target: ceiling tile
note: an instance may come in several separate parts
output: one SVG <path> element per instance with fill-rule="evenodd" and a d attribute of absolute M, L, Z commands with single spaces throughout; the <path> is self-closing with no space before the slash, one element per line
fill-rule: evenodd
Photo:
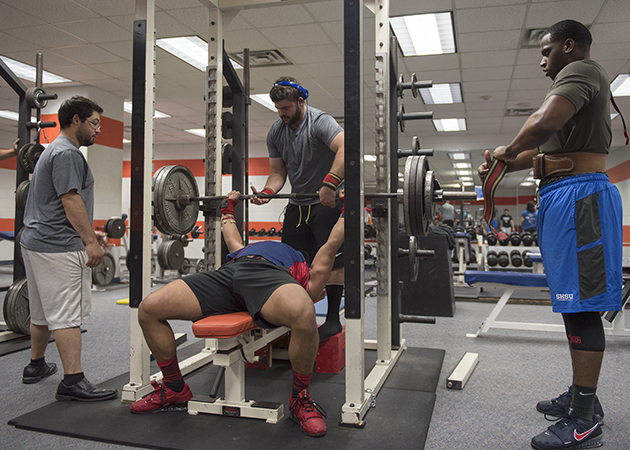
<path fill-rule="evenodd" d="M 499 6 L 509 4 L 516 4 L 527 3 L 529 0 L 455 0 L 454 2 L 457 9 L 472 8 L 492 6 Z"/>
<path fill-rule="evenodd" d="M 6 30 L 7 33 L 25 41 L 30 42 L 42 48 L 53 48 L 69 46 L 80 45 L 87 43 L 88 42 L 84 40 L 71 35 L 51 25 L 41 25 L 39 26 L 31 27 L 31 26 L 20 28 Z"/>
<path fill-rule="evenodd" d="M 482 32 L 489 30 L 521 30 L 523 26 L 527 6 L 523 4 L 518 5 L 489 7 L 485 8 L 464 9 L 456 11 L 455 18 L 456 28 L 459 33 Z"/>
<path fill-rule="evenodd" d="M 627 42 L 627 37 L 630 31 L 627 23 L 621 22 L 616 23 L 598 24 L 593 25 L 590 30 L 593 36 L 593 42 L 599 44 Z"/>
<path fill-rule="evenodd" d="M 69 59 L 74 61 L 75 63 L 92 64 L 119 62 L 123 60 L 121 58 L 95 45 L 82 45 L 80 46 L 66 47 L 54 49 L 56 53 Z M 132 69 L 128 66 L 130 71 Z"/>
<path fill-rule="evenodd" d="M 52 1 L 30 0 L 21 0 L 12 2 L 12 6 L 26 13 L 30 16 L 40 19 L 48 23 L 54 23 L 88 19 L 97 17 L 98 15 L 73 0 L 56 0 Z"/>
<path fill-rule="evenodd" d="M 284 27 L 288 24 L 306 24 L 315 22 L 312 15 L 301 5 L 290 4 L 290 5 L 275 6 L 264 8 L 256 8 L 244 10 L 239 13 L 243 17 L 253 25 L 260 28 L 279 27 Z"/>
<path fill-rule="evenodd" d="M 304 6 L 313 17 L 319 22 L 323 22 L 338 21 L 340 17 L 343 17 L 343 3 L 338 1 L 324 1 L 322 2 L 305 4 Z"/>
<path fill-rule="evenodd" d="M 180 22 L 184 24 L 199 35 L 203 37 L 207 36 L 209 33 L 209 12 L 207 8 L 203 7 L 194 7 L 196 8 L 176 9 L 170 10 L 169 14 Z M 223 28 L 227 30 L 227 27 Z"/>
<path fill-rule="evenodd" d="M 260 30 L 267 36 L 269 40 L 275 44 L 276 48 L 304 47 L 311 45 L 315 42 L 319 44 L 330 44 L 331 42 L 319 25 L 315 24 L 306 24 L 300 25 L 281 26 L 273 28 L 264 28 Z"/>
<path fill-rule="evenodd" d="M 343 55 L 336 45 L 332 44 L 320 45 L 304 47 L 287 48 L 284 53 L 294 64 L 304 64 L 324 62 L 343 62 Z"/>
<path fill-rule="evenodd" d="M 132 55 L 133 47 L 132 42 L 126 41 L 121 41 L 119 42 L 98 43 L 98 46 L 109 52 L 114 54 L 125 60 L 132 60 Z"/>
<path fill-rule="evenodd" d="M 265 50 L 276 49 L 278 48 L 273 42 L 268 39 L 257 29 L 253 29 L 249 30 L 242 30 L 224 33 L 226 51 L 230 53 L 235 52 L 242 52 L 244 48 L 250 48 L 250 50 Z"/>
<path fill-rule="evenodd" d="M 462 79 L 465 81 L 475 81 L 494 80 L 498 80 L 510 78 L 513 70 L 513 66 L 503 66 L 505 67 L 483 68 L 471 68 L 462 70 Z"/>
<path fill-rule="evenodd" d="M 551 83 L 549 79 L 542 77 L 537 78 L 514 79 L 511 84 L 510 88 L 513 90 L 535 90 L 548 89 Z"/>
<path fill-rule="evenodd" d="M 607 0 L 604 4 L 599 14 L 595 23 L 620 22 L 630 22 L 630 9 L 627 0 Z"/>
<path fill-rule="evenodd" d="M 109 0 L 105 1 L 101 0 L 81 0 L 81 5 L 90 10 L 102 16 L 111 16 L 125 14 L 135 14 L 135 3 L 128 0 Z"/>
<path fill-rule="evenodd" d="M 526 24 L 526 29 L 534 29 L 547 28 L 555 23 L 567 19 L 569 15 L 570 18 L 581 22 L 585 24 L 591 24 L 595 19 L 605 0 L 569 0 L 565 1 L 547 1 L 540 3 L 532 3 L 529 8 Z"/>
<path fill-rule="evenodd" d="M 477 52 L 463 53 L 460 55 L 461 59 L 462 68 L 497 67 L 504 66 L 509 64 L 513 64 L 515 60 L 517 52 L 516 50 L 506 50 L 502 51 L 497 51 L 491 52 L 487 51 Z"/>
<path fill-rule="evenodd" d="M 449 54 L 445 55 L 437 55 L 419 56 L 399 58 L 399 62 L 404 60 L 404 63 L 410 72 L 433 71 L 437 71 L 453 69 L 459 69 L 460 65 L 458 54 Z"/>
<path fill-rule="evenodd" d="M 461 53 L 470 52 L 476 52 L 494 50 L 505 50 L 512 49 L 517 46 L 521 36 L 521 30 L 513 31 L 492 31 L 476 33 L 460 33 L 457 41 L 458 49 Z"/>

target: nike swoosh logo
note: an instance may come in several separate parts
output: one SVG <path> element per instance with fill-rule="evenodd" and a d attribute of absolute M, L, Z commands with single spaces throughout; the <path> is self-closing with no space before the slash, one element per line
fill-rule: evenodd
<path fill-rule="evenodd" d="M 338 257 L 342 255 L 344 253 L 342 252 L 338 253 L 334 256 L 337 257 Z"/>
<path fill-rule="evenodd" d="M 596 423 L 592 428 L 588 430 L 583 433 L 577 433 L 577 430 L 574 430 L 574 436 L 577 441 L 580 441 L 584 439 L 592 432 L 593 432 L 598 425 L 598 423 Z"/>
<path fill-rule="evenodd" d="M 585 393 L 580 391 L 579 394 L 582 396 L 590 396 L 595 394 L 593 393 Z"/>

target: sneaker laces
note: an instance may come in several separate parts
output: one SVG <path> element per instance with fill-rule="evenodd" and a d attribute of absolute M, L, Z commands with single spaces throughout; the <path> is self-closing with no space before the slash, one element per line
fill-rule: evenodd
<path fill-rule="evenodd" d="M 324 409 L 311 398 L 308 392 L 302 396 L 298 395 L 296 398 L 292 399 L 291 406 L 291 411 L 294 416 L 295 407 L 297 403 L 301 397 L 303 404 L 303 408 L 307 414 L 313 413 L 315 410 L 325 418 L 328 416 Z"/>
<path fill-rule="evenodd" d="M 560 401 L 568 397 L 572 396 L 571 392 L 571 388 L 569 385 L 567 390 L 568 391 L 566 391 L 550 401 L 552 403 L 556 403 L 556 404 L 560 403 Z M 548 421 L 553 422 L 558 421 L 558 416 L 553 416 L 547 417 L 549 416 L 546 412 L 543 417 Z M 565 413 L 562 417 L 567 417 L 567 411 L 569 411 L 565 409 Z M 570 407 L 571 402 L 572 401 L 568 400 L 569 405 Z"/>

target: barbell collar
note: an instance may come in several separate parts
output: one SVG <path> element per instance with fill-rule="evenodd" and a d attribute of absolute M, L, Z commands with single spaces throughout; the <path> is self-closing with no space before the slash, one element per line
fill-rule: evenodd
<path fill-rule="evenodd" d="M 56 122 L 52 121 L 40 121 L 38 122 L 29 122 L 25 125 L 28 129 L 41 128 L 39 129 L 51 127 L 56 127 Z"/>
<path fill-rule="evenodd" d="M 40 100 L 48 100 L 57 99 L 59 95 L 55 94 L 46 94 L 44 93 L 39 95 L 36 97 Z"/>
<path fill-rule="evenodd" d="M 433 117 L 433 113 L 434 112 L 431 111 L 427 112 L 421 112 L 403 113 L 402 115 L 402 119 L 403 121 L 410 120 L 423 120 L 432 119 Z"/>
<path fill-rule="evenodd" d="M 400 83 L 400 87 L 404 90 L 417 89 L 429 88 L 433 87 L 433 83 L 432 80 L 423 80 L 425 81 L 405 82 Z"/>
<path fill-rule="evenodd" d="M 435 252 L 434 250 L 426 249 L 417 249 L 416 252 L 416 256 L 419 257 L 433 257 L 435 256 Z M 398 251 L 398 255 L 401 257 L 405 256 L 409 256 L 409 249 L 403 248 L 399 248 Z"/>
<path fill-rule="evenodd" d="M 463 191 L 444 191 L 436 190 L 434 197 L 434 202 L 439 202 L 449 200 L 477 201 L 477 196 L 476 192 L 472 191 L 465 192 Z"/>

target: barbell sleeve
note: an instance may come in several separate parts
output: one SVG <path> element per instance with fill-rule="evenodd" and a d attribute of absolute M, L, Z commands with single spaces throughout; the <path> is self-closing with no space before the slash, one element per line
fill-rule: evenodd
<path fill-rule="evenodd" d="M 433 83 L 432 80 L 426 80 L 424 81 L 419 81 L 411 82 L 413 81 L 406 82 L 402 82 L 400 85 L 401 88 L 405 90 L 414 89 L 418 89 L 429 88 L 433 87 Z"/>
<path fill-rule="evenodd" d="M 419 112 L 403 113 L 402 115 L 402 119 L 403 121 L 410 120 L 421 120 L 432 119 L 433 117 L 433 112 L 431 111 L 429 112 Z"/>
<path fill-rule="evenodd" d="M 477 193 L 473 191 L 435 191 L 434 201 L 456 200 L 471 201 L 477 201 Z"/>

